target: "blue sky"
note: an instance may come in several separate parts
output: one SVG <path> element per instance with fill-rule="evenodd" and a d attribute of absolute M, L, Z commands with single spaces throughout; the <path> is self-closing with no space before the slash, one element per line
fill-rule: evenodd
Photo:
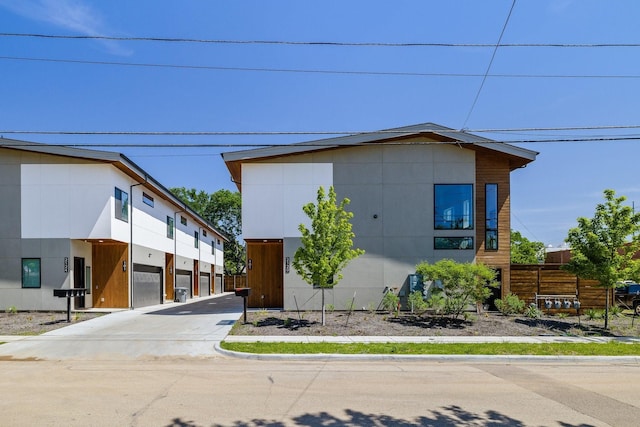
<path fill-rule="evenodd" d="M 457 46 L 336 46 L 301 44 L 200 43 L 0 36 L 0 131 L 5 137 L 46 143 L 83 144 L 227 144 L 245 148 L 243 144 L 280 144 L 316 139 L 305 135 L 234 136 L 135 136 L 13 134 L 9 131 L 252 132 L 331 132 L 370 131 L 427 122 L 468 130 L 627 126 L 636 126 L 640 102 L 640 47 L 527 47 L 522 44 L 640 44 L 640 2 L 633 0 L 518 0 L 509 16 L 513 0 L 271 1 L 57 0 L 0 0 L 1 33 L 214 40 L 376 43 L 382 44 L 443 43 Z M 558 247 L 579 216 L 591 216 L 606 187 L 640 206 L 638 175 L 639 140 L 609 141 L 590 142 L 532 142 L 516 144 L 540 153 L 536 162 L 512 174 L 512 227 L 528 238 Z M 105 149 L 124 153 L 167 187 L 186 186 L 213 192 L 222 188 L 235 189 L 219 154 L 235 148 L 138 148 L 125 146 Z M 638 128 L 477 133 L 500 141 L 587 137 L 640 136 Z M 498 42 L 504 27 L 501 43 L 513 46 L 490 47 Z M 157 66 L 134 66 L 121 64 L 153 64 Z"/>

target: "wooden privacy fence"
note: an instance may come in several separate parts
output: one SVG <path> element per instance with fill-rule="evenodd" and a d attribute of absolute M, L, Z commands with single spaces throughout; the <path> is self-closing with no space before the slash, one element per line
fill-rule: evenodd
<path fill-rule="evenodd" d="M 233 275 L 229 276 L 224 276 L 224 292 L 233 292 L 237 288 L 241 288 L 246 287 L 247 283 L 247 279 L 246 275 Z"/>
<path fill-rule="evenodd" d="M 598 281 L 593 280 L 581 279 L 574 275 L 561 269 L 561 264 L 537 264 L 533 265 L 511 264 L 510 291 L 528 303 L 536 303 L 536 295 L 561 295 L 572 296 L 580 302 L 580 309 L 604 309 L 606 300 L 606 290 L 600 286 Z M 539 299 L 537 300 L 539 308 L 545 309 L 543 300 L 541 305 Z M 613 303 L 613 290 L 610 290 L 611 303 Z"/>

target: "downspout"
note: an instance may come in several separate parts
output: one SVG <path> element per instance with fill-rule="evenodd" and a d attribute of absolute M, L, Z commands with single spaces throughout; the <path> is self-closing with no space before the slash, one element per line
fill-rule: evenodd
<path fill-rule="evenodd" d="M 129 198 L 130 215 L 129 216 L 130 232 L 128 256 L 129 281 L 130 309 L 134 309 L 133 303 L 134 299 L 133 272 L 133 210 L 133 187 L 145 184 L 148 178 L 145 174 L 145 181 L 135 184 L 130 185 Z"/>
<path fill-rule="evenodd" d="M 199 294 L 200 297 L 202 293 L 200 277 L 201 268 L 201 250 L 202 238 L 201 240 L 202 232 L 203 228 L 199 226 L 198 229 L 198 262 L 197 275 L 196 279 L 198 284 Z"/>
<path fill-rule="evenodd" d="M 174 297 L 174 301 L 176 298 L 175 294 L 177 282 L 176 283 L 177 277 L 176 271 L 177 263 L 177 228 L 176 215 L 179 213 L 186 212 L 183 210 L 175 211 L 173 215 L 174 219 L 174 246 L 173 269 L 173 283 Z M 185 207 L 186 210 L 186 204 Z"/>

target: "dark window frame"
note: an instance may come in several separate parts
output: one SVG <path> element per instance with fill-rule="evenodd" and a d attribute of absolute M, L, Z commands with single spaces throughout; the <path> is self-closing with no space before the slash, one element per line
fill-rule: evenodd
<path fill-rule="evenodd" d="M 471 236 L 434 236 L 434 250 L 474 250 L 474 238 Z"/>
<path fill-rule="evenodd" d="M 174 218 L 170 216 L 167 216 L 166 224 L 167 226 L 167 238 L 174 240 L 174 230 L 175 226 L 174 222 Z"/>
<path fill-rule="evenodd" d="M 496 251 L 499 249 L 499 232 L 498 234 L 499 227 L 498 206 L 499 186 L 495 183 L 485 183 L 485 250 Z M 493 189 L 491 194 L 490 198 L 490 189 Z"/>
<path fill-rule="evenodd" d="M 42 276 L 41 267 L 42 265 L 41 258 L 22 258 L 21 266 L 22 270 L 21 279 L 21 284 L 23 289 L 41 289 Z M 37 286 L 35 283 L 34 279 L 30 278 L 26 282 L 27 277 L 26 276 L 27 274 L 31 275 L 31 271 L 30 271 L 27 263 L 33 262 L 37 260 Z"/>
<path fill-rule="evenodd" d="M 115 218 L 128 223 L 129 221 L 129 194 L 117 187 L 115 187 L 114 195 L 115 201 L 115 213 L 114 211 Z"/>
<path fill-rule="evenodd" d="M 143 203 L 151 207 L 154 207 L 154 198 L 145 192 L 144 193 L 143 191 L 142 196 Z"/>
<path fill-rule="evenodd" d="M 451 183 L 449 184 L 434 184 L 434 207 L 434 223 L 433 225 L 435 230 L 475 230 L 475 210 L 474 185 L 467 183 Z M 441 194 L 441 190 L 454 188 L 454 186 L 469 192 L 468 196 L 468 200 L 462 199 L 455 202 L 455 205 L 451 206 L 452 202 L 444 202 L 452 197 L 445 194 Z M 460 205 L 463 207 L 462 214 L 454 212 L 451 219 L 445 219 L 447 216 L 446 210 L 453 210 Z M 464 205 L 465 201 L 469 203 L 468 207 L 469 213 L 465 215 L 464 210 Z M 450 205 L 445 209 L 442 205 Z"/>

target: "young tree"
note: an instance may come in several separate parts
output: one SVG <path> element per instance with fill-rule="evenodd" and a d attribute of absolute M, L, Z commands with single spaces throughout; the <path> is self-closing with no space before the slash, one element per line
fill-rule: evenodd
<path fill-rule="evenodd" d="M 311 230 L 301 223 L 298 228 L 301 233 L 301 245 L 294 254 L 293 265 L 296 271 L 304 281 L 314 286 L 320 287 L 322 292 L 322 325 L 325 326 L 325 289 L 334 287 L 342 278 L 341 270 L 347 265 L 349 261 L 363 254 L 365 250 L 353 248 L 353 239 L 355 235 L 352 231 L 351 219 L 354 214 L 344 209 L 351 202 L 346 197 L 340 204 L 336 204 L 336 194 L 332 185 L 329 189 L 329 193 L 325 196 L 325 190 L 321 185 L 317 193 L 317 204 L 309 203 L 303 206 L 303 211 L 311 220 Z"/>
<path fill-rule="evenodd" d="M 432 264 L 424 261 L 416 267 L 416 272 L 422 275 L 425 280 L 439 281 L 442 285 L 445 299 L 444 304 L 445 314 L 452 315 L 455 320 L 466 308 L 475 303 L 477 307 L 485 301 L 490 295 L 490 288 L 499 286 L 495 280 L 496 272 L 482 263 L 458 263 L 449 259 L 444 259 Z"/>
<path fill-rule="evenodd" d="M 610 290 L 626 277 L 634 267 L 635 262 L 631 259 L 640 247 L 640 237 L 638 233 L 640 229 L 640 213 L 634 213 L 631 207 L 622 205 L 626 198 L 622 196 L 617 198 L 614 190 L 608 189 L 604 191 L 605 202 L 597 204 L 594 217 L 590 219 L 583 217 L 578 218 L 578 226 L 569 230 L 568 235 L 565 241 L 570 244 L 572 251 L 572 258 L 564 268 L 580 277 L 599 281 L 601 286 L 606 289 L 605 316 L 605 329 L 608 329 L 608 320 L 610 301 Z"/>
<path fill-rule="evenodd" d="M 526 237 L 522 236 L 520 232 L 511 230 L 511 244 L 510 248 L 511 252 L 511 263 L 516 264 L 536 264 L 544 262 L 544 243 L 535 241 L 529 241 Z"/>
<path fill-rule="evenodd" d="M 210 194 L 202 190 L 188 189 L 182 187 L 169 189 L 172 193 L 181 199 L 192 209 L 205 219 L 214 225 L 228 240 L 224 245 L 225 274 L 231 275 L 240 274 L 245 270 L 245 247 L 239 240 L 242 231 L 241 214 L 241 193 L 222 189 Z"/>

